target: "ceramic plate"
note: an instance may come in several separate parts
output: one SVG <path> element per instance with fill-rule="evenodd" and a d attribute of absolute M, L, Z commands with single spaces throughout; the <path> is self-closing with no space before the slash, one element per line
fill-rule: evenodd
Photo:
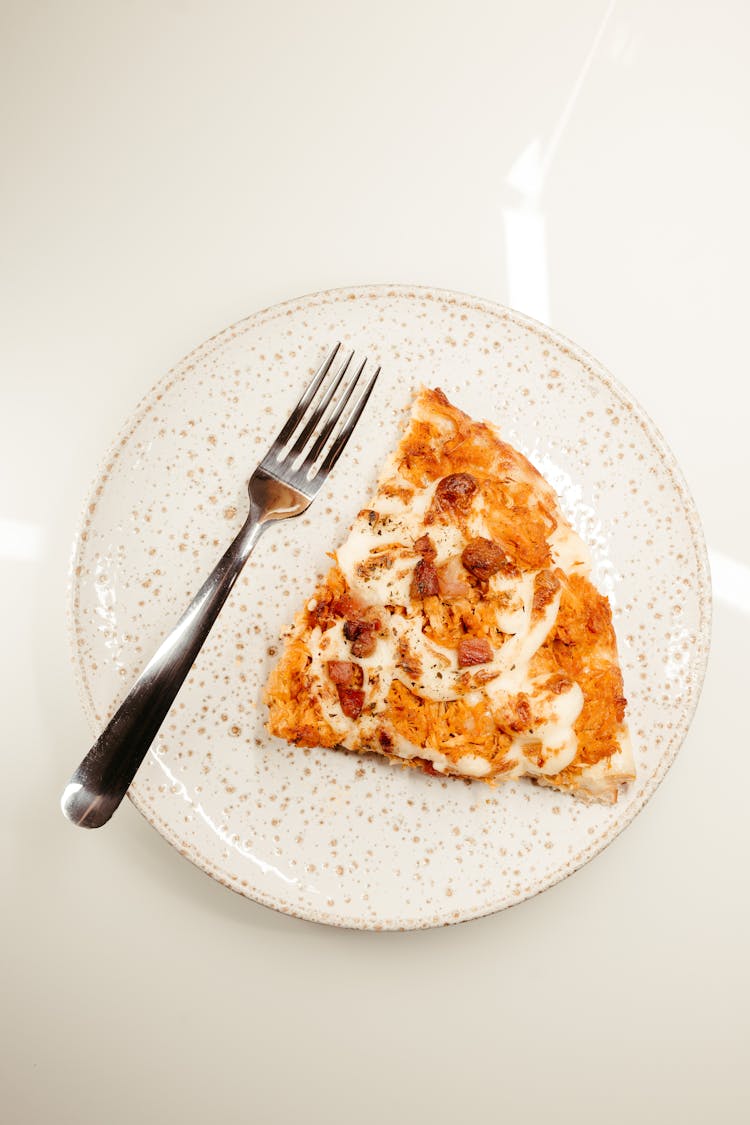
<path fill-rule="evenodd" d="M 374 929 L 425 927 L 465 920 L 510 906 L 549 887 L 597 854 L 626 826 L 654 791 L 680 748 L 700 694 L 709 642 L 710 583 L 700 522 L 675 459 L 643 411 L 594 359 L 555 332 L 502 306 L 449 292 L 383 286 L 319 293 L 260 312 L 221 333 L 184 359 L 144 400 L 107 456 L 86 507 L 76 544 L 71 602 L 75 660 L 92 731 L 97 732 L 245 518 L 246 479 L 332 342 L 340 339 L 382 363 L 383 373 L 359 429 L 323 492 L 305 516 L 273 527 L 263 536 L 133 785 L 129 796 L 151 824 L 185 856 L 236 892 L 290 914 L 332 924 Z M 638 773 L 636 781 L 614 807 L 588 805 L 525 781 L 498 786 L 434 778 L 372 758 L 332 751 L 295 749 L 267 735 L 261 690 L 279 650 L 279 635 L 302 604 L 373 487 L 379 464 L 394 445 L 413 393 L 421 382 L 440 386 L 467 413 L 497 423 L 504 437 L 524 452 L 558 491 L 565 514 L 593 549 L 595 580 L 613 603 Z"/>

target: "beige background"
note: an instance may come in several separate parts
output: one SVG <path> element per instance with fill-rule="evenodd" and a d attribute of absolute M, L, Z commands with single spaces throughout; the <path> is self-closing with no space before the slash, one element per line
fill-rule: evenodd
<path fill-rule="evenodd" d="M 2 991 L 2 1119 L 10 1123 L 259 1121 L 380 1124 L 384 1121 L 739 1122 L 748 1120 L 748 987 L 747 642 L 750 607 L 747 391 L 748 9 L 743 3 L 628 2 L 384 3 L 6 2 L 0 6 L 1 236 L 0 564 L 3 632 Z M 373 281 L 405 281 L 460 289 L 512 304 L 553 324 L 596 354 L 638 396 L 672 443 L 694 490 L 712 554 L 716 599 L 713 653 L 701 707 L 678 762 L 648 808 L 612 847 L 575 877 L 514 911 L 452 929 L 403 935 L 335 931 L 281 917 L 230 894 L 177 856 L 128 805 L 101 833 L 76 832 L 58 814 L 58 794 L 89 740 L 70 670 L 63 614 L 68 550 L 80 505 L 101 454 L 142 393 L 194 344 L 258 307 L 314 289 Z"/>

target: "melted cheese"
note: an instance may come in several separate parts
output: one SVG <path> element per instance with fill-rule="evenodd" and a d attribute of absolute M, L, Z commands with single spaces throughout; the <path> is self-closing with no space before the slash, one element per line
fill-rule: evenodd
<path fill-rule="evenodd" d="M 591 554 L 588 546 L 572 528 L 558 523 L 548 540 L 552 555 L 555 564 L 568 574 L 577 572 L 588 575 L 592 564 Z"/>
<path fill-rule="evenodd" d="M 388 605 L 408 607 L 410 603 L 410 589 L 416 557 L 413 544 L 425 532 L 424 519 L 433 499 L 435 485 L 414 494 L 406 506 L 398 497 L 378 498 L 377 520 L 371 522 L 368 509 L 359 514 L 346 541 L 337 552 L 337 561 L 350 587 L 368 601 Z M 463 550 L 464 540 L 459 528 L 453 525 L 430 525 L 429 534 L 436 551 L 436 566 Z M 398 487 L 410 487 L 402 478 L 394 478 L 391 483 Z"/>
<path fill-rule="evenodd" d="M 567 692 L 547 698 L 538 694 L 534 697 L 534 716 L 539 725 L 534 728 L 534 733 L 518 736 L 512 744 L 510 752 L 517 762 L 517 772 L 534 775 L 553 776 L 570 765 L 576 754 L 577 746 L 574 725 L 582 709 L 584 700 L 583 693 L 579 685 L 574 683 Z"/>
<path fill-rule="evenodd" d="M 410 760 L 417 757 L 430 761 L 437 772 L 469 777 L 474 778 L 486 777 L 491 768 L 490 763 L 482 757 L 469 753 L 462 756 L 455 762 L 439 751 L 429 747 L 418 747 L 396 731 L 394 737 L 393 754 L 402 759 Z"/>

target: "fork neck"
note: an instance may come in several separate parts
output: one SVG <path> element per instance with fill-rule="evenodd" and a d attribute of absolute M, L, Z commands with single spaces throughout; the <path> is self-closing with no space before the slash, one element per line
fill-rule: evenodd
<path fill-rule="evenodd" d="M 249 556 L 266 525 L 256 506 L 251 501 L 250 512 L 245 522 L 236 537 L 232 546 L 238 558 L 244 563 Z"/>

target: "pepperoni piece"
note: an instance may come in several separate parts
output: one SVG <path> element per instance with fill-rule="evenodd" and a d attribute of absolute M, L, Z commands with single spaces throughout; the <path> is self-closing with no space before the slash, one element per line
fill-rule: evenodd
<path fill-rule="evenodd" d="M 410 597 L 415 600 L 437 595 L 439 591 L 438 575 L 434 563 L 429 559 L 421 558 L 415 567 L 410 588 Z"/>
<path fill-rule="evenodd" d="M 346 639 L 350 644 L 352 655 L 359 658 L 371 656 L 375 651 L 377 643 L 377 635 L 382 627 L 378 616 L 359 616 L 345 620 L 343 632 Z"/>
<path fill-rule="evenodd" d="M 485 638 L 465 637 L 458 644 L 458 666 L 463 668 L 491 662 L 493 654 L 491 646 Z"/>
<path fill-rule="evenodd" d="M 442 478 L 436 487 L 435 498 L 441 509 L 452 508 L 462 511 L 467 511 L 470 506 L 474 496 L 478 490 L 478 484 L 474 476 L 468 473 L 455 473 Z"/>
<path fill-rule="evenodd" d="M 471 540 L 464 549 L 462 556 L 463 565 L 469 572 L 482 581 L 487 581 L 490 577 L 504 568 L 506 564 L 506 556 L 499 544 L 492 540 L 479 537 Z"/>
<path fill-rule="evenodd" d="M 362 669 L 359 665 L 352 662 L 344 661 L 327 661 L 327 669 L 329 677 L 334 684 L 349 687 L 361 687 L 363 680 L 363 673 Z"/>
<path fill-rule="evenodd" d="M 424 558 L 430 561 L 434 560 L 436 556 L 436 550 L 433 542 L 429 534 L 426 533 L 417 539 L 414 545 L 415 551 Z"/>
<path fill-rule="evenodd" d="M 358 689 L 354 689 L 338 685 L 337 688 L 340 705 L 344 715 L 353 720 L 358 719 L 362 711 L 364 703 L 364 692 Z"/>

